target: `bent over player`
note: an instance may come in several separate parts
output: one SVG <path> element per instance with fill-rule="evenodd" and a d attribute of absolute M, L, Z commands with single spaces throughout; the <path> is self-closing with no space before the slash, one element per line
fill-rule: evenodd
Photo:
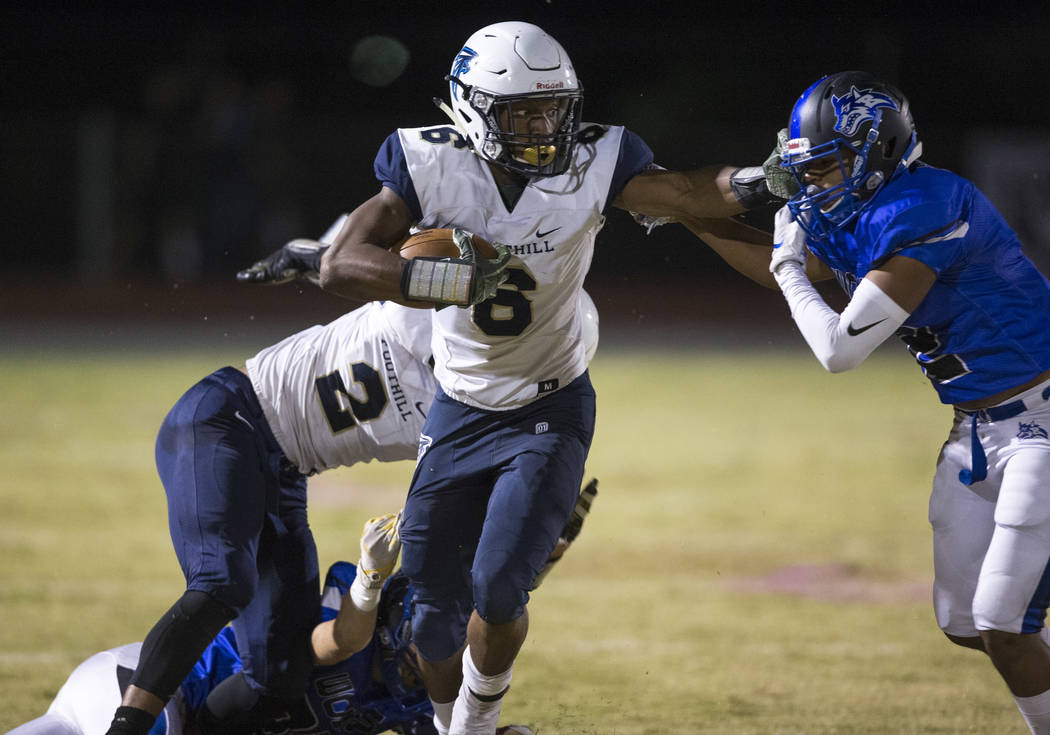
<path fill-rule="evenodd" d="M 227 366 L 198 382 L 174 405 L 159 430 L 156 447 L 157 467 L 167 496 L 171 537 L 187 583 L 186 590 L 144 639 L 140 661 L 108 732 L 145 734 L 201 653 L 230 620 L 244 667 L 210 693 L 204 710 L 213 714 L 249 710 L 261 700 L 278 702 L 300 697 L 311 667 L 306 642 L 320 615 L 318 562 L 306 510 L 306 476 L 330 468 L 374 460 L 391 461 L 412 458 L 435 385 L 430 365 L 430 324 L 427 312 L 375 302 L 325 325 L 310 328 L 256 354 L 243 370 Z"/>
<path fill-rule="evenodd" d="M 652 171 L 653 156 L 643 140 L 623 127 L 582 123 L 583 89 L 568 55 L 556 40 L 531 23 L 503 22 L 480 29 L 458 50 L 448 76 L 450 99 L 440 104 L 453 123 L 399 129 L 384 142 L 374 162 L 381 191 L 355 209 L 322 261 L 321 287 L 354 299 L 387 299 L 461 307 L 435 310 L 433 345 L 438 391 L 420 440 L 419 459 L 405 508 L 402 530 L 403 566 L 417 592 L 413 633 L 441 733 L 492 733 L 512 675 L 512 665 L 526 636 L 528 591 L 552 549 L 576 497 L 594 428 L 595 397 L 587 372 L 577 301 L 609 205 L 652 216 L 728 217 L 745 209 L 735 192 L 755 193 L 733 180 L 734 169 L 718 166 L 691 172 Z M 461 257 L 403 260 L 388 250 L 413 228 L 456 228 Z M 467 232 L 497 244 L 497 258 L 482 258 Z"/>
<path fill-rule="evenodd" d="M 1022 252 L 1021 244 L 991 203 L 969 180 L 920 162 L 921 148 L 907 99 L 893 86 L 864 72 L 850 71 L 824 76 L 804 92 L 793 108 L 781 163 L 795 174 L 801 189 L 776 216 L 774 253 L 727 241 L 708 240 L 741 273 L 781 288 L 797 326 L 822 365 L 833 373 L 857 367 L 883 340 L 894 334 L 901 338 L 944 403 L 954 405 L 954 423 L 938 458 L 929 508 L 934 544 L 934 604 L 938 624 L 955 644 L 984 651 L 1003 677 L 1033 734 L 1050 735 L 1050 654 L 1043 625 L 1050 597 L 1050 301 L 1050 284 Z M 834 276 L 851 297 L 841 315 L 827 306 L 810 282 Z"/>

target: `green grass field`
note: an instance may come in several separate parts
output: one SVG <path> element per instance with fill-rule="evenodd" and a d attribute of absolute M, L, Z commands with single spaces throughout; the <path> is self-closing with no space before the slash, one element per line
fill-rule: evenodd
<path fill-rule="evenodd" d="M 687 733 L 787 735 L 921 733 L 1025 733 L 1003 682 L 980 654 L 955 648 L 938 631 L 928 599 L 932 567 L 926 504 L 934 460 L 951 417 L 903 354 L 876 355 L 855 372 L 831 377 L 806 353 L 703 354 L 702 350 L 634 353 L 602 349 L 591 368 L 599 399 L 598 427 L 587 472 L 602 482 L 594 512 L 576 545 L 532 600 L 530 633 L 504 706 L 504 721 L 530 722 L 539 734 L 656 735 Z M 200 353 L 106 357 L 74 352 L 0 357 L 0 464 L 5 468 L 0 497 L 0 732 L 42 713 L 74 665 L 97 650 L 140 639 L 183 588 L 168 536 L 163 493 L 152 463 L 154 434 L 167 409 L 190 384 L 227 361 L 241 362 L 246 353 Z M 398 507 L 411 474 L 411 463 L 374 464 L 319 475 L 311 481 L 311 516 L 323 567 L 338 558 L 356 560 L 358 531 L 365 518 Z"/>

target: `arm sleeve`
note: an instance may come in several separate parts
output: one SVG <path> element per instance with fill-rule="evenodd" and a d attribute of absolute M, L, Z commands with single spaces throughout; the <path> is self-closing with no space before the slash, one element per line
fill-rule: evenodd
<path fill-rule="evenodd" d="M 619 154 L 612 178 L 608 195 L 605 203 L 606 207 L 617 198 L 630 179 L 640 172 L 652 166 L 654 162 L 654 156 L 648 145 L 636 134 L 625 128 L 621 138 Z"/>
<path fill-rule="evenodd" d="M 399 134 L 395 131 L 384 141 L 374 161 L 374 170 L 376 177 L 382 185 L 394 191 L 408 206 L 414 217 L 417 221 L 422 219 L 421 208 L 407 164 Z"/>
<path fill-rule="evenodd" d="M 774 276 L 789 305 L 792 317 L 809 346 L 825 369 L 833 373 L 841 372 L 857 367 L 908 318 L 908 314 L 868 278 L 861 280 L 841 316 L 827 305 L 805 275 L 803 268 L 798 263 L 784 263 Z"/>

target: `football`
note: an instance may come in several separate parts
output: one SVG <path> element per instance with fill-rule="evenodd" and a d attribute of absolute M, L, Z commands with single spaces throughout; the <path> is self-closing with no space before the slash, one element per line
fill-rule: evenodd
<path fill-rule="evenodd" d="M 460 252 L 453 239 L 453 230 L 448 228 L 422 230 L 410 236 L 395 248 L 402 258 L 410 259 L 422 256 L 431 257 L 460 257 Z M 475 246 L 479 255 L 484 258 L 491 259 L 497 256 L 496 250 L 489 242 L 477 235 L 472 235 Z"/>

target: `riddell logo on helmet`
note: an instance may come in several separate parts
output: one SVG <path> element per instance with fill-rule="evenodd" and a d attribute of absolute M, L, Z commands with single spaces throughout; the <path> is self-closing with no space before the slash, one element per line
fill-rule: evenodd
<path fill-rule="evenodd" d="M 561 89 L 565 87 L 565 83 L 562 81 L 554 81 L 550 82 L 536 82 L 533 89 L 540 90 Z"/>

